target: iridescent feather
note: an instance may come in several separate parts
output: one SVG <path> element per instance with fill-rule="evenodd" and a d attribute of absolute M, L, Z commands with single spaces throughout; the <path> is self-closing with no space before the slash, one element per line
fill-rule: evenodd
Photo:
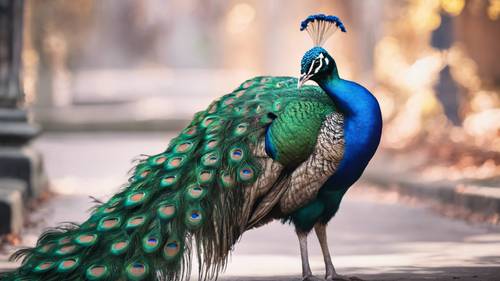
<path fill-rule="evenodd" d="M 171 142 L 165 151 L 142 160 L 136 167 L 126 187 L 107 202 L 96 206 L 90 218 L 81 225 L 57 228 L 42 235 L 35 248 L 20 251 L 14 258 L 22 258 L 22 266 L 13 272 L 7 273 L 1 277 L 49 280 L 113 280 L 117 279 L 142 280 L 183 280 L 190 274 L 192 249 L 196 247 L 200 265 L 200 280 L 213 279 L 225 266 L 229 251 L 249 225 L 249 219 L 257 213 L 263 218 L 269 214 L 271 207 L 278 205 L 279 196 L 271 200 L 272 204 L 263 206 L 267 194 L 279 194 L 274 190 L 288 181 L 287 167 L 293 168 L 305 160 L 315 144 L 320 122 L 335 109 L 331 101 L 319 87 L 305 86 L 299 92 L 296 88 L 297 79 L 288 77 L 256 77 L 245 82 L 234 91 L 214 102 L 204 111 L 197 113 L 190 124 Z M 294 117 L 287 113 L 303 109 L 313 112 L 309 115 L 316 121 L 311 128 L 295 135 L 304 139 L 305 146 L 298 143 L 296 148 L 280 144 L 280 140 L 289 137 L 287 122 L 294 122 Z M 264 152 L 264 141 L 269 125 L 279 119 L 281 124 L 270 128 L 280 153 L 275 160 Z"/>

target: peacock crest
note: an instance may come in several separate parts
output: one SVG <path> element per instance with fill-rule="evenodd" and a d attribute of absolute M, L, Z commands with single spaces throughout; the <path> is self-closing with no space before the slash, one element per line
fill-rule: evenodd
<path fill-rule="evenodd" d="M 336 16 L 320 14 L 311 15 L 301 22 L 300 31 L 306 30 L 312 39 L 315 46 L 320 47 L 339 29 L 343 32 L 346 32 L 346 28 L 340 19 Z"/>

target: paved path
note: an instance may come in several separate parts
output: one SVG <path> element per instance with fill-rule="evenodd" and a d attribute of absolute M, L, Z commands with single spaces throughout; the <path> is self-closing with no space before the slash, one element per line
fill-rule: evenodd
<path fill-rule="evenodd" d="M 500 228 L 486 225 L 471 224 L 442 217 L 425 208 L 414 207 L 398 203 L 394 196 L 377 192 L 367 184 L 360 184 L 350 190 L 342 205 L 339 213 L 330 224 L 328 230 L 330 247 L 334 254 L 333 259 L 338 271 L 344 274 L 354 275 L 371 280 L 500 280 Z M 92 206 L 89 195 L 104 199 L 115 191 L 126 179 L 126 172 L 131 168 L 130 159 L 142 153 L 155 153 L 163 149 L 171 135 L 155 134 L 115 134 L 111 135 L 47 135 L 38 140 L 36 144 L 44 154 L 48 172 L 53 181 L 53 188 L 61 194 L 53 198 L 36 213 L 32 214 L 32 219 L 39 222 L 38 226 L 27 230 L 23 235 L 25 244 L 32 244 L 43 228 L 64 221 L 83 221 L 86 217 L 86 210 Z M 233 254 L 222 280 L 300 280 L 300 261 L 297 241 L 291 226 L 273 223 L 246 233 Z M 310 236 L 311 267 L 318 276 L 323 276 L 323 266 L 320 248 L 315 238 Z M 0 261 L 0 268 L 13 265 Z"/>

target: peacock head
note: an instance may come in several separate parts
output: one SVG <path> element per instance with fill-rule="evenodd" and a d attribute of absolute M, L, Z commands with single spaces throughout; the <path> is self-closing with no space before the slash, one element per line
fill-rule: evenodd
<path fill-rule="evenodd" d="M 329 55 L 327 51 L 321 47 L 314 47 L 305 53 L 302 59 L 301 64 L 301 75 L 299 81 L 299 87 L 303 85 L 307 80 L 312 80 L 317 82 L 332 72 L 332 70 L 336 71 L 336 64 L 333 58 Z"/>
<path fill-rule="evenodd" d="M 337 73 L 337 67 L 335 61 L 325 49 L 321 47 L 334 32 L 339 29 L 343 32 L 347 32 L 343 24 L 337 16 L 329 16 L 321 14 L 312 15 L 302 21 L 300 31 L 306 30 L 311 37 L 315 46 L 305 53 L 301 61 L 301 74 L 297 84 L 299 89 L 306 81 L 311 80 L 318 82 L 327 76 L 332 73 Z"/>

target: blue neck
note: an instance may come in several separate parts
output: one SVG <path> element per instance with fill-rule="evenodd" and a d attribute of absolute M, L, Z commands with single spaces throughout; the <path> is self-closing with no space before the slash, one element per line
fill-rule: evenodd
<path fill-rule="evenodd" d="M 330 97 L 334 102 L 337 107 L 345 116 L 350 118 L 367 117 L 376 117 L 371 114 L 380 115 L 380 109 L 376 98 L 364 87 L 352 81 L 342 79 L 337 76 L 339 75 L 332 75 L 321 81 L 317 82 L 320 86 Z M 367 115 L 371 115 L 373 116 L 365 116 Z"/>
<path fill-rule="evenodd" d="M 338 183 L 342 183 L 346 189 L 359 178 L 371 158 L 374 154 L 380 142 L 382 126 L 382 118 L 379 105 L 375 97 L 365 88 L 357 83 L 339 78 L 335 72 L 331 75 L 317 82 L 320 86 L 330 97 L 334 102 L 338 109 L 344 116 L 344 136 L 345 144 L 344 157 L 337 172 L 333 175 L 342 174 L 337 176 L 342 179 L 334 179 Z"/>

